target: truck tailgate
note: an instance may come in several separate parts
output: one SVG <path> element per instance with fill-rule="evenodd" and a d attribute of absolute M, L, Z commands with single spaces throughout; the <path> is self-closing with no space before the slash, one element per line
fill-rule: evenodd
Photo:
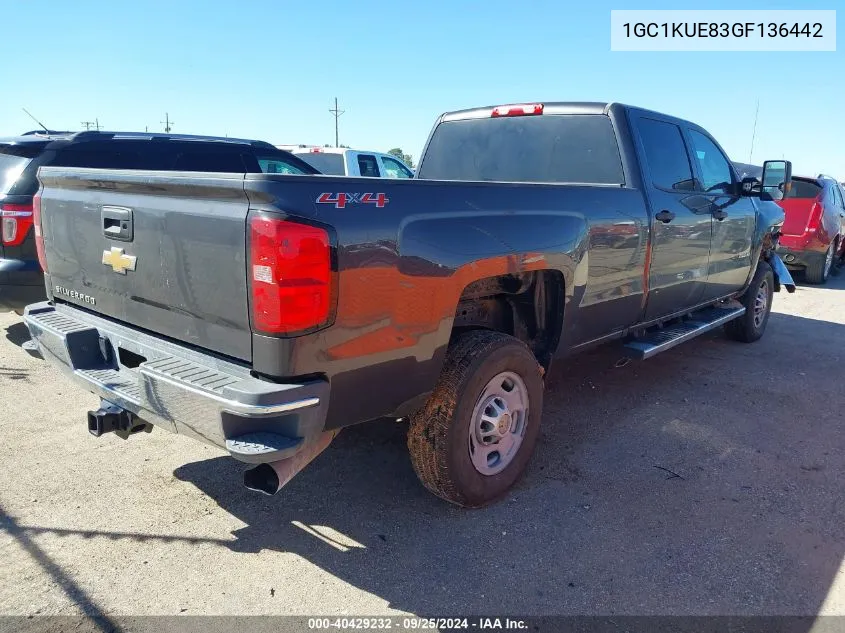
<path fill-rule="evenodd" d="M 44 236 L 49 285 L 54 298 L 189 344 L 245 361 L 251 360 L 251 340 L 246 273 L 246 220 L 248 205 L 241 174 L 216 174 L 110 171 L 88 169 L 42 168 L 39 173 L 41 184 L 41 223 Z"/>

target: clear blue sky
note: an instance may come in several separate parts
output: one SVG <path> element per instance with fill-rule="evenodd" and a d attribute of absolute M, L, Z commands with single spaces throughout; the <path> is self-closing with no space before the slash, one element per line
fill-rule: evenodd
<path fill-rule="evenodd" d="M 797 173 L 830 173 L 845 181 L 845 41 L 835 53 L 631 53 L 610 51 L 610 10 L 630 4 L 600 0 L 369 1 L 191 1 L 0 0 L 4 35 L 0 39 L 0 134 L 13 134 L 35 127 L 20 109 L 26 107 L 51 128 L 74 129 L 96 117 L 108 129 L 160 131 L 166 111 L 174 122 L 174 132 L 252 137 L 279 143 L 333 143 L 332 99 L 337 96 L 346 112 L 340 119 L 340 143 L 383 151 L 398 145 L 417 159 L 435 117 L 444 111 L 474 106 L 523 101 L 570 100 L 623 101 L 694 120 L 715 135 L 734 160 L 748 161 L 756 100 L 760 105 L 753 161 L 785 157 L 793 160 Z M 805 0 L 701 1 L 694 8 L 797 9 Z M 845 12 L 841 0 L 812 3 L 813 9 L 837 9 L 840 34 Z M 662 9 L 679 8 L 676 2 L 647 2 L 635 8 Z"/>

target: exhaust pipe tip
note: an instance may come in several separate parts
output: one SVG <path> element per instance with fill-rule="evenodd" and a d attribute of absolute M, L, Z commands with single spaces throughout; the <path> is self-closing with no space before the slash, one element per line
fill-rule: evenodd
<path fill-rule="evenodd" d="M 323 432 L 318 436 L 314 437 L 305 442 L 304 448 L 294 455 L 274 462 L 260 464 L 244 472 L 244 484 L 246 488 L 269 495 L 274 495 L 329 445 L 335 436 L 339 433 L 339 429 Z"/>
<path fill-rule="evenodd" d="M 271 496 L 277 493 L 281 487 L 279 478 L 275 469 L 267 463 L 262 463 L 244 472 L 243 478 L 244 484 L 247 489 L 263 493 Z"/>

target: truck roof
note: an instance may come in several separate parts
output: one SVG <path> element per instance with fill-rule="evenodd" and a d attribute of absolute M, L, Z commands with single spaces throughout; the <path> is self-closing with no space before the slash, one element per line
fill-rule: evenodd
<path fill-rule="evenodd" d="M 437 123 L 495 116 L 494 110 L 521 108 L 525 114 L 525 108 L 540 108 L 540 111 L 533 114 L 550 114 L 554 115 L 569 114 L 599 115 L 620 114 L 625 111 L 634 110 L 642 114 L 651 114 L 666 120 L 668 120 L 702 130 L 700 126 L 688 120 L 675 116 L 640 107 L 618 102 L 595 102 L 528 101 L 524 102 L 500 104 L 454 111 L 445 113 L 438 119 Z M 507 113 L 497 115 L 503 117 L 507 116 Z"/>
<path fill-rule="evenodd" d="M 294 154 L 313 153 L 341 154 L 352 151 L 360 153 L 387 155 L 388 153 L 384 151 L 354 148 L 342 147 L 302 146 L 287 150 Z"/>
<path fill-rule="evenodd" d="M 542 101 L 528 101 L 520 103 L 491 105 L 448 112 L 442 114 L 441 121 L 489 117 L 493 109 L 500 107 L 512 106 L 543 105 L 543 113 L 556 114 L 606 114 L 609 108 L 614 103 L 604 102 L 564 102 Z"/>

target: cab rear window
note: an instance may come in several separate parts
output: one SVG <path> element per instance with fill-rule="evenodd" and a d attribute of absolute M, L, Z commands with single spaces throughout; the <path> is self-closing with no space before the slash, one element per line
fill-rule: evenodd
<path fill-rule="evenodd" d="M 296 156 L 300 158 L 323 174 L 330 175 L 345 175 L 345 170 L 343 156 L 340 154 L 316 152 L 310 152 L 308 153 L 297 153 Z"/>
<path fill-rule="evenodd" d="M 606 115 L 548 115 L 473 119 L 443 122 L 437 126 L 417 172 L 417 178 L 452 180 L 600 184 L 624 184 L 624 179 L 619 149 L 611 121 Z"/>

